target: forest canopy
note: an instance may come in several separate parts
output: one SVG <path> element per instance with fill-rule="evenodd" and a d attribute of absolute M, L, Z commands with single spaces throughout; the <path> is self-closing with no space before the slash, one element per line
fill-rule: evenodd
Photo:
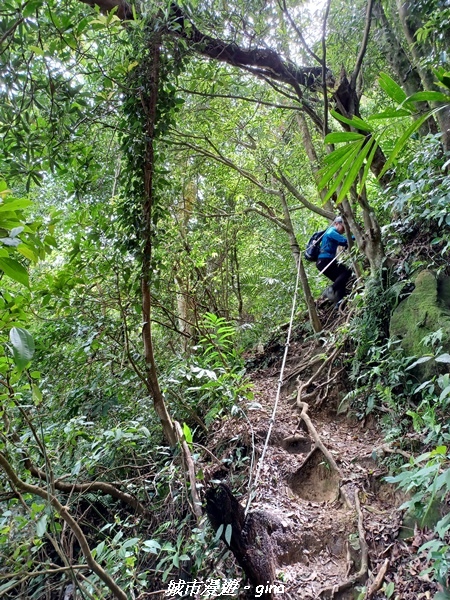
<path fill-rule="evenodd" d="M 304 403 L 314 397 L 318 410 L 329 392 L 338 407 L 363 424 L 373 417 L 386 440 L 407 463 L 387 462 L 390 481 L 409 493 L 405 507 L 427 516 L 435 502 L 444 504 L 450 485 L 447 454 L 450 344 L 450 299 L 447 294 L 449 235 L 450 69 L 448 55 L 450 7 L 441 1 L 331 0 L 318 4 L 279 0 L 154 2 L 115 0 L 3 0 L 0 10 L 0 310 L 2 346 L 0 356 L 0 596 L 7 598 L 145 598 L 147 593 L 164 593 L 169 581 L 184 577 L 210 579 L 218 565 L 229 578 L 245 576 L 254 590 L 262 582 L 233 523 L 216 521 L 221 502 L 233 508 L 248 540 L 258 520 L 249 509 L 256 494 L 262 451 L 253 431 L 252 411 L 261 409 L 250 374 L 253 365 L 269 366 L 267 348 L 281 356 L 287 330 L 311 348 L 312 364 L 322 364 L 302 382 L 297 365 L 297 407 L 308 423 Z M 335 313 L 319 299 L 327 280 L 303 258 L 311 234 L 326 229 L 340 215 L 350 250 L 342 258 L 354 274 L 348 298 Z M 448 598 L 448 517 L 443 514 L 429 528 L 427 571 L 436 600 Z M 425 305 L 424 320 L 413 311 L 404 318 L 424 327 L 420 340 L 402 344 L 409 334 L 390 320 L 398 306 L 423 302 L 418 290 L 439 296 L 439 313 Z M 350 582 L 362 598 L 371 597 L 368 564 Z M 225 444 L 218 431 L 233 432 L 234 422 L 252 430 L 252 444 L 238 433 Z M 387 582 L 383 598 L 394 594 Z M 272 562 L 266 572 L 276 577 Z"/>

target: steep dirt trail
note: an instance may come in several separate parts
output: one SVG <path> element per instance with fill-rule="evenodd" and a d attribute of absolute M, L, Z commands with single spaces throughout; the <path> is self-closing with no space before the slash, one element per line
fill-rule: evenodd
<path fill-rule="evenodd" d="M 300 598 L 317 598 L 322 590 L 338 585 L 359 569 L 360 558 L 357 513 L 340 500 L 339 479 L 331 469 L 324 455 L 319 451 L 311 452 L 316 445 L 302 426 L 298 411 L 282 396 L 276 417 L 255 499 L 251 509 L 261 509 L 279 518 L 282 527 L 272 535 L 279 568 L 279 575 L 286 584 L 286 591 Z M 321 440 L 335 460 L 343 476 L 342 484 L 351 496 L 357 487 L 367 495 L 371 477 L 378 469 L 371 457 L 373 450 L 383 444 L 380 435 L 342 417 L 337 417 L 322 409 L 320 413 L 310 416 Z M 263 407 L 258 413 L 254 410 L 252 419 L 258 443 L 264 443 L 268 427 L 268 419 L 276 393 L 277 377 L 255 380 L 255 399 Z M 354 598 L 353 593 L 344 594 L 342 598 Z M 393 512 L 389 505 L 386 510 Z M 310 457 L 305 466 L 305 458 Z"/>
<path fill-rule="evenodd" d="M 393 487 L 382 481 L 387 470 L 378 464 L 377 457 L 382 454 L 383 440 L 381 433 L 374 427 L 367 427 L 345 416 L 336 415 L 336 397 L 316 411 L 310 409 L 309 416 L 321 440 L 337 465 L 341 478 L 331 469 L 325 456 L 318 450 L 299 417 L 300 411 L 292 403 L 292 394 L 282 393 L 251 510 L 263 510 L 274 519 L 271 537 L 279 581 L 285 585 L 285 593 L 279 598 L 339 598 L 345 600 L 361 597 L 381 600 L 390 597 L 402 600 L 432 598 L 437 589 L 419 574 L 426 564 L 418 560 L 411 568 L 411 557 L 424 538 L 417 539 L 418 531 L 410 530 L 400 540 L 401 513 L 395 509 L 405 500 Z M 249 448 L 253 442 L 257 457 L 261 455 L 269 426 L 280 373 L 264 371 L 254 376 L 254 403 L 248 413 L 249 420 L 237 428 L 234 420 L 233 433 Z M 368 567 L 357 582 L 365 549 Z M 365 595 L 358 596 L 365 585 Z M 395 595 L 385 595 L 395 589 Z"/>

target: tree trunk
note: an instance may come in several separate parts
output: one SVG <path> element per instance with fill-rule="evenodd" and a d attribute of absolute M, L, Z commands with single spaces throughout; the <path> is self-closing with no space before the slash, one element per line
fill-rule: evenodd
<path fill-rule="evenodd" d="M 296 265 L 299 270 L 299 276 L 308 310 L 310 321 L 315 332 L 318 333 L 323 329 L 318 316 L 314 299 L 312 295 L 307 276 L 301 257 L 301 253 L 295 234 L 292 223 L 288 206 L 284 195 L 282 192 L 280 196 L 282 204 L 284 216 L 284 222 L 287 228 L 287 232 L 290 240 L 291 249 L 295 260 Z"/>
<path fill-rule="evenodd" d="M 417 71 L 402 46 L 398 36 L 394 31 L 385 13 L 381 0 L 374 0 L 374 17 L 376 22 L 377 40 L 377 44 L 385 58 L 395 73 L 398 81 L 404 89 L 406 94 L 410 96 L 418 92 L 423 90 L 421 79 Z M 420 132 L 424 135 L 431 133 L 435 134 L 438 130 L 435 119 L 429 118 L 422 126 Z M 427 102 L 418 102 L 417 107 L 419 114 L 427 112 L 431 108 Z"/>
<path fill-rule="evenodd" d="M 422 82 L 424 89 L 428 91 L 440 91 L 439 87 L 434 84 L 434 76 L 431 70 L 424 66 L 424 59 L 428 58 L 432 50 L 418 43 L 415 38 L 417 31 L 422 24 L 421 19 L 422 15 L 418 12 L 419 10 L 413 2 L 401 0 L 397 0 L 397 5 L 400 18 L 404 33 L 414 60 L 416 68 Z M 442 143 L 445 151 L 450 150 L 450 109 L 442 103 L 430 103 L 434 108 L 443 107 L 436 114 L 436 119 L 442 134 Z"/>
<path fill-rule="evenodd" d="M 152 219 L 153 197 L 154 153 L 154 134 L 156 118 L 156 109 L 158 96 L 160 53 L 159 40 L 155 38 L 153 42 L 150 74 L 150 92 L 147 98 L 142 100 L 147 102 L 146 108 L 147 120 L 147 139 L 144 172 L 143 227 L 143 249 L 141 283 L 143 324 L 142 331 L 146 369 L 146 382 L 147 388 L 152 396 L 155 410 L 161 422 L 164 434 L 168 442 L 172 447 L 176 444 L 177 438 L 173 423 L 167 409 L 159 384 L 154 356 L 151 327 L 151 298 L 149 281 L 151 270 L 152 246 Z"/>
<path fill-rule="evenodd" d="M 273 586 L 275 579 L 275 564 L 269 532 L 272 520 L 267 514 L 261 511 L 245 514 L 244 509 L 239 503 L 230 490 L 224 483 L 215 488 L 209 488 L 206 494 L 206 511 L 211 524 L 216 533 L 222 527 L 220 538 L 224 541 L 234 554 L 237 561 L 246 574 L 253 586 L 264 586 L 264 591 L 260 597 L 265 600 L 273 600 L 274 596 L 271 590 L 266 589 Z"/>

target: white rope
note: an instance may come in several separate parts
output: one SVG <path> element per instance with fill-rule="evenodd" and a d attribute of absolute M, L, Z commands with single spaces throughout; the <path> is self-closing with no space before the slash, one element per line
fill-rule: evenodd
<path fill-rule="evenodd" d="M 283 358 L 274 406 L 269 423 L 269 427 L 262 453 L 258 463 L 257 471 L 251 489 L 250 488 L 245 510 L 245 514 L 247 514 L 254 496 L 253 494 L 258 482 L 271 434 L 274 423 L 282 386 L 283 382 L 283 378 L 287 357 L 295 312 L 299 284 L 301 260 L 301 256 L 299 254 L 296 282 L 293 298 L 291 314 Z"/>
<path fill-rule="evenodd" d="M 298 291 L 300 275 L 301 255 L 299 255 L 295 288 L 292 305 L 291 314 L 283 358 L 274 406 L 269 423 L 269 427 L 261 456 L 258 462 L 258 468 L 253 482 L 250 487 L 245 512 L 247 514 L 254 496 L 254 491 L 257 485 L 261 471 L 270 438 L 275 419 L 277 409 L 281 393 L 281 388 L 283 383 L 283 379 L 292 330 Z M 331 264 L 337 260 L 338 255 L 336 255 L 319 274 L 323 274 Z"/>

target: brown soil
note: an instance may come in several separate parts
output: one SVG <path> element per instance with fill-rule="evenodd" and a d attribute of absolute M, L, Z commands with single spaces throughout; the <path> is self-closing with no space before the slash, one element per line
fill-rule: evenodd
<path fill-rule="evenodd" d="M 389 566 L 378 591 L 369 596 L 376 600 L 387 598 L 383 590 L 392 581 L 396 590 L 391 597 L 397 600 L 414 600 L 433 597 L 438 588 L 419 573 L 427 566 L 425 559 L 417 559 L 417 540 L 413 535 L 406 539 L 399 539 L 402 515 L 398 509 L 405 497 L 382 480 L 388 471 L 376 460 L 384 441 L 374 422 L 364 425 L 345 415 L 336 415 L 342 390 L 349 387 L 346 381 L 338 383 L 319 408 L 310 408 L 308 413 L 321 440 L 339 468 L 340 476 L 330 466 L 327 458 L 312 440 L 299 416 L 299 410 L 292 404 L 292 385 L 286 387 L 281 396 L 250 511 L 265 511 L 277 524 L 270 536 L 277 565 L 277 578 L 285 585 L 285 593 L 275 598 L 339 598 L 343 600 L 370 597 L 361 593 L 370 587 L 384 562 L 389 558 Z M 269 430 L 279 376 L 277 365 L 253 375 L 255 400 L 249 405 L 242 404 L 248 419 L 237 417 L 223 424 L 220 430 L 213 433 L 211 446 L 220 459 L 223 448 L 230 456 L 230 448 L 243 448 L 248 459 L 254 454 L 252 479 Z M 356 492 L 360 502 L 369 562 L 368 571 L 361 581 L 338 593 L 333 591 L 333 587 L 351 579 L 361 567 L 361 549 L 357 513 L 354 500 Z M 242 506 L 247 502 L 247 479 L 243 477 L 240 492 Z M 239 471 L 237 460 L 226 475 L 231 483 Z M 342 489 L 354 505 L 350 508 L 343 500 Z M 296 360 L 291 358 L 291 369 Z"/>

